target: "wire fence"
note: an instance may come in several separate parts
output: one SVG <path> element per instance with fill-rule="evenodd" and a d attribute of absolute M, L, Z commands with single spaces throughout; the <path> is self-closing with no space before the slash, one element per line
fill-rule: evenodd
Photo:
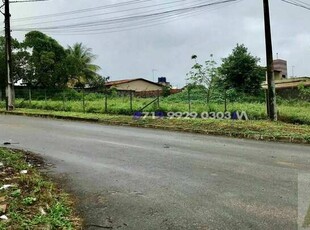
<path fill-rule="evenodd" d="M 227 103 L 224 96 L 220 103 L 217 103 L 216 108 L 212 107 L 210 104 L 206 104 L 205 99 L 198 96 L 195 92 L 191 92 L 186 89 L 182 90 L 172 90 L 170 96 L 166 97 L 165 93 L 161 91 L 151 91 L 143 92 L 106 90 L 76 89 L 50 89 L 19 87 L 15 87 L 15 108 L 26 109 L 35 109 L 57 111 L 93 113 L 119 114 L 124 115 L 132 115 L 135 111 L 144 112 L 156 112 L 158 111 L 166 113 L 171 112 L 201 112 L 217 110 L 222 111 L 227 111 Z M 0 106 L 3 110 L 5 106 L 4 96 L 0 101 Z"/>
<path fill-rule="evenodd" d="M 267 119 L 265 97 L 251 99 L 250 95 L 236 100 L 236 96 L 228 92 L 223 92 L 213 93 L 208 103 L 206 99 L 206 95 L 202 91 L 198 91 L 185 89 L 175 94 L 163 95 L 163 92 L 141 93 L 130 91 L 119 91 L 111 90 L 107 91 L 101 90 L 77 89 L 44 89 L 40 88 L 32 89 L 24 87 L 15 87 L 15 108 L 24 110 L 31 109 L 65 112 L 80 113 L 90 113 L 120 115 L 129 115 L 135 117 L 135 114 L 141 114 L 141 112 L 146 112 L 152 114 L 160 114 L 168 117 L 171 114 L 180 114 L 185 117 L 187 113 L 198 114 L 198 118 L 202 118 L 202 114 L 210 113 L 209 114 L 215 113 L 221 115 L 226 112 L 233 114 L 239 112 L 245 111 L 251 120 Z M 309 124 L 309 102 L 300 99 L 289 101 L 285 100 L 283 101 L 279 100 L 278 107 L 278 114 L 281 120 L 286 121 L 303 124 Z M 0 97 L 0 109 L 4 110 L 6 105 L 2 91 L 2 97 Z"/>
<path fill-rule="evenodd" d="M 154 113 L 158 112 L 166 116 L 170 113 L 193 113 L 202 114 L 206 112 L 214 112 L 218 113 L 240 111 L 248 111 L 252 118 L 258 119 L 266 117 L 266 108 L 264 99 L 253 104 L 250 102 L 241 102 L 233 101 L 235 96 L 225 92 L 213 93 L 209 102 L 207 99 L 207 94 L 202 91 L 184 89 L 180 91 L 175 91 L 167 95 L 162 91 L 137 92 L 131 91 L 101 90 L 85 89 L 71 89 L 41 88 L 15 87 L 15 109 L 32 109 L 65 112 L 94 113 L 120 115 L 133 115 L 137 112 L 145 112 Z M 7 108 L 2 96 L 2 102 L 0 99 L 0 107 L 2 110 Z"/>
<path fill-rule="evenodd" d="M 135 111 L 141 111 L 145 110 L 152 111 L 160 109 L 160 104 L 161 92 L 152 93 L 144 96 L 143 93 L 136 93 L 133 91 L 109 91 L 82 89 L 67 89 L 63 90 L 57 89 L 34 89 L 23 87 L 17 87 L 15 90 L 15 108 L 34 109 L 75 112 L 94 113 L 105 113 L 116 114 L 131 115 Z M 5 103 L 3 96 L 0 104 L 1 108 L 5 108 Z"/>

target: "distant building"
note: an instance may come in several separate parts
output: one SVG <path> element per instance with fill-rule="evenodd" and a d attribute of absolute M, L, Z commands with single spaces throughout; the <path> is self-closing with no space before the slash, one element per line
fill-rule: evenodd
<path fill-rule="evenodd" d="M 275 80 L 275 86 L 277 95 L 287 99 L 295 99 L 300 98 L 300 93 L 299 88 L 300 86 L 304 86 L 305 88 L 310 87 L 310 77 L 301 77 L 297 78 L 291 78 L 287 79 Z M 268 87 L 266 82 L 262 85 L 263 89 L 267 90 Z"/>
<path fill-rule="evenodd" d="M 168 83 L 166 77 L 159 77 L 158 80 L 158 84 L 163 85 L 161 86 L 166 86 L 171 87 L 171 85 L 169 81 Z"/>
<path fill-rule="evenodd" d="M 140 97 L 155 97 L 161 95 L 162 95 L 164 86 L 170 86 L 170 83 L 166 81 L 166 78 L 159 78 L 159 83 L 157 83 L 141 78 L 135 78 L 137 79 L 132 79 L 113 81 L 108 82 L 105 84 L 107 88 L 112 88 L 116 89 L 119 93 L 124 94 L 131 93 L 129 92 L 134 92 L 134 95 Z M 174 94 L 182 92 L 182 89 L 171 89 L 169 94 Z"/>
<path fill-rule="evenodd" d="M 274 72 L 274 76 L 275 80 L 279 80 L 286 79 L 288 78 L 288 74 L 287 61 L 285 60 L 278 59 L 274 60 L 273 64 Z"/>
<path fill-rule="evenodd" d="M 124 80 L 112 81 L 108 82 L 105 84 L 107 88 L 113 88 L 119 91 L 128 91 L 141 92 L 156 91 L 160 90 L 161 91 L 163 86 L 161 84 L 155 83 L 151 81 L 141 78 L 137 78 L 135 79 L 130 79 Z"/>

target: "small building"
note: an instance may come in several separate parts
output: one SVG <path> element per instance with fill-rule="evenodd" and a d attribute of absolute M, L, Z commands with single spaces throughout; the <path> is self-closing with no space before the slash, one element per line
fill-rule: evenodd
<path fill-rule="evenodd" d="M 279 59 L 275 59 L 277 60 L 274 60 L 273 64 L 274 72 L 274 76 L 275 80 L 279 80 L 286 79 L 288 78 L 288 74 L 287 61 L 285 60 Z"/>
<path fill-rule="evenodd" d="M 107 88 L 113 88 L 119 91 L 129 91 L 140 92 L 157 91 L 161 91 L 163 87 L 162 85 L 142 78 L 137 78 L 135 79 L 130 79 L 124 80 L 112 81 L 108 82 L 105 84 Z"/>

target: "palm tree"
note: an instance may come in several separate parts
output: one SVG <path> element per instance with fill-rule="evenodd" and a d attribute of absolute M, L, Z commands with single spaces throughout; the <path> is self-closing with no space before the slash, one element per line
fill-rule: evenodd
<path fill-rule="evenodd" d="M 68 57 L 71 68 L 71 79 L 77 83 L 78 85 L 82 85 L 85 86 L 85 84 L 89 83 L 98 76 L 97 72 L 101 69 L 98 65 L 93 64 L 93 62 L 96 58 L 96 55 L 93 54 L 91 48 L 88 48 L 81 43 L 77 43 L 72 46 L 73 47 L 69 46 L 68 49 Z"/>

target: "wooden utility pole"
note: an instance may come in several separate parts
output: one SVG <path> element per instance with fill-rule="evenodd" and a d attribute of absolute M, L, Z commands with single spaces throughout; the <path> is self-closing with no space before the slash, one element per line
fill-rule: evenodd
<path fill-rule="evenodd" d="M 266 48 L 267 70 L 267 81 L 268 85 L 267 96 L 267 108 L 269 119 L 273 121 L 277 121 L 277 114 L 276 95 L 274 77 L 273 58 L 272 41 L 271 34 L 270 15 L 269 4 L 269 0 L 263 0 L 264 6 L 265 31 Z"/>
<path fill-rule="evenodd" d="M 5 14 L 4 12 L 5 18 L 5 38 L 6 42 L 5 43 L 6 57 L 7 77 L 7 87 L 6 91 L 7 103 L 7 110 L 10 111 L 14 109 L 14 95 L 13 97 L 14 91 L 13 87 L 12 74 L 12 54 L 11 39 L 11 35 L 10 16 L 11 18 L 10 9 L 9 0 L 5 0 L 4 5 L 5 3 Z"/>

